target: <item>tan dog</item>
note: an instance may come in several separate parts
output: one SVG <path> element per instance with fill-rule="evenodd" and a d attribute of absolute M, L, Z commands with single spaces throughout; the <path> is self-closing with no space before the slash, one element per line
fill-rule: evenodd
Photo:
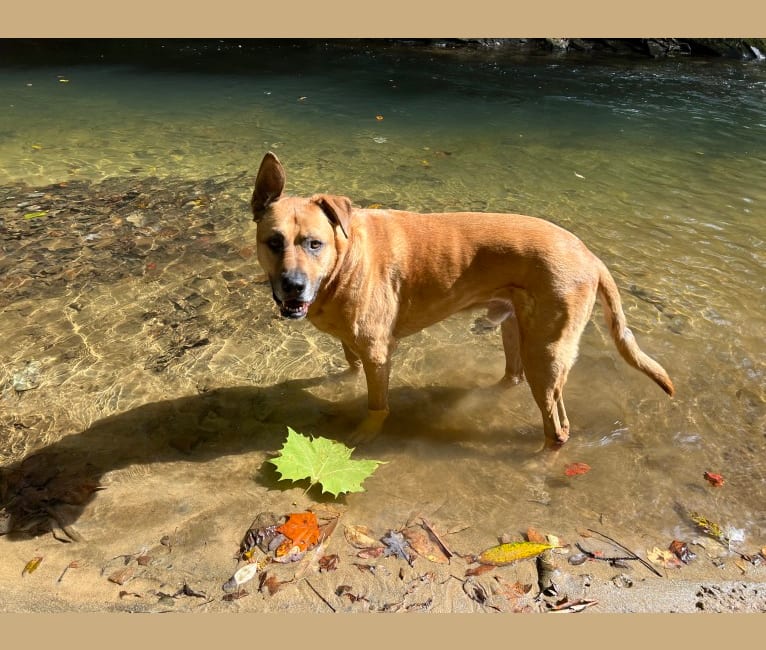
<path fill-rule="evenodd" d="M 487 308 L 490 320 L 500 324 L 506 360 L 504 382 L 513 385 L 526 379 L 542 413 L 546 442 L 553 447 L 567 441 L 570 431 L 562 395 L 569 371 L 577 356 L 579 341 L 599 294 L 615 345 L 626 362 L 647 375 L 671 396 L 675 387 L 663 368 L 640 350 L 626 322 L 616 284 L 603 263 L 573 234 L 545 220 L 514 214 L 472 213 L 417 214 L 412 212 L 353 208 L 348 198 L 322 194 L 307 198 L 284 197 L 285 172 L 275 154 L 266 153 L 257 175 L 251 205 L 257 228 L 257 256 L 270 281 L 274 299 L 284 317 L 295 319 L 306 317 L 320 330 L 339 338 L 351 368 L 364 368 L 368 391 L 368 416 L 354 434 L 354 443 L 369 440 L 379 431 L 388 411 L 388 388 L 392 354 L 399 340 L 464 309 Z"/>

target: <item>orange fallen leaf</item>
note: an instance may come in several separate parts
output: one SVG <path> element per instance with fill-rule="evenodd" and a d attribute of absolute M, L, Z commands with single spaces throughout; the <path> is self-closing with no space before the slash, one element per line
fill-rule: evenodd
<path fill-rule="evenodd" d="M 712 486 L 716 487 L 720 487 L 724 484 L 725 480 L 722 475 L 709 472 L 705 471 L 703 476 Z"/>
<path fill-rule="evenodd" d="M 547 543 L 546 537 L 530 526 L 527 530 L 526 535 L 528 541 L 542 544 Z"/>
<path fill-rule="evenodd" d="M 591 468 L 588 464 L 581 462 L 576 462 L 567 465 L 564 472 L 566 476 L 572 476 L 581 475 L 587 473 Z"/>
<path fill-rule="evenodd" d="M 288 539 L 276 549 L 275 556 L 280 557 L 286 554 L 293 548 L 297 546 L 302 552 L 317 544 L 320 536 L 320 532 L 316 515 L 311 512 L 302 512 L 288 515 L 288 519 L 286 523 L 276 528 L 276 531 L 286 536 Z"/>

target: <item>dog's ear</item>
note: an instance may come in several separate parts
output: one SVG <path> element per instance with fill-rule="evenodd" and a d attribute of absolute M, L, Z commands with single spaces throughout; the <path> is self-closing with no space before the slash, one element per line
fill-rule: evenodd
<path fill-rule="evenodd" d="M 259 221 L 267 207 L 281 196 L 285 185 L 285 172 L 279 160 L 273 152 L 267 152 L 263 159 L 256 177 L 254 190 L 251 201 L 251 206 L 255 222 Z"/>
<path fill-rule="evenodd" d="M 318 204 L 320 208 L 324 211 L 330 221 L 340 227 L 344 235 L 348 240 L 349 226 L 352 210 L 351 201 L 346 197 L 322 194 L 312 196 L 312 200 Z"/>

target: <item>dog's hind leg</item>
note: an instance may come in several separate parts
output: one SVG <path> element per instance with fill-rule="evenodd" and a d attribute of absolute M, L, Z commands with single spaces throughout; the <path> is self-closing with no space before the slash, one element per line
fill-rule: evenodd
<path fill-rule="evenodd" d="M 546 355 L 544 351 L 536 346 L 529 346 L 530 354 L 536 355 L 535 367 L 527 370 L 526 377 L 533 396 L 541 412 L 543 420 L 543 427 L 547 446 L 556 446 L 565 443 L 569 436 L 568 421 L 564 420 L 567 428 L 563 428 L 559 413 L 564 412 L 559 379 L 560 370 L 554 358 Z"/>
<path fill-rule="evenodd" d="M 568 440 L 570 426 L 563 399 L 563 392 L 569 372 L 576 359 L 581 335 L 590 315 L 593 299 L 586 290 L 582 293 L 576 293 L 565 299 L 556 300 L 554 304 L 537 305 L 535 309 L 523 311 L 520 323 L 521 356 L 527 381 L 536 402 L 541 411 L 547 446 L 559 446 Z"/>
<path fill-rule="evenodd" d="M 504 378 L 499 383 L 504 386 L 514 386 L 524 381 L 524 371 L 521 356 L 519 326 L 515 315 L 512 311 L 509 316 L 501 322 L 501 329 L 502 339 L 506 362 Z"/>

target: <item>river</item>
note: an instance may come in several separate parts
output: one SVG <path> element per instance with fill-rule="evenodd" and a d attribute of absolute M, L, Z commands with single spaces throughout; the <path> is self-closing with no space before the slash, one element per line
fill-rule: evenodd
<path fill-rule="evenodd" d="M 364 411 L 364 384 L 324 379 L 344 367 L 340 346 L 305 323 L 279 321 L 253 252 L 254 228 L 247 208 L 254 175 L 265 151 L 275 151 L 285 166 L 289 193 L 330 192 L 349 196 L 354 203 L 425 211 L 464 210 L 517 212 L 544 217 L 572 231 L 606 262 L 620 287 L 628 322 L 643 349 L 667 368 L 678 392 L 672 400 L 618 357 L 596 306 L 566 388 L 572 438 L 557 454 L 542 452 L 541 417 L 525 384 L 500 397 L 486 389 L 504 373 L 500 334 L 476 330 L 474 314 L 457 316 L 403 341 L 394 360 L 390 418 L 380 439 L 353 454 L 387 461 L 347 503 L 357 518 L 385 530 L 420 512 L 486 542 L 533 527 L 571 539 L 588 527 L 612 532 L 642 550 L 703 536 L 688 515 L 694 511 L 721 525 L 736 548 L 748 553 L 763 546 L 766 533 L 766 227 L 766 66 L 759 62 L 521 57 L 401 48 L 282 42 L 217 57 L 209 53 L 151 62 L 0 65 L 0 232 L 4 257 L 0 271 L 0 461 L 11 467 L 33 452 L 64 449 L 96 464 L 99 479 L 135 499 L 113 504 L 104 490 L 68 521 L 92 536 L 105 527 L 129 536 L 137 517 L 166 522 L 209 508 L 226 495 L 245 495 L 265 505 L 282 484 L 261 464 L 282 443 L 287 428 L 342 439 Z M 227 513 L 239 530 L 257 510 Z M 591 466 L 586 475 L 566 476 L 565 468 L 576 461 Z M 706 471 L 723 475 L 725 484 L 715 488 L 702 477 Z M 66 209 L 83 201 L 77 221 Z"/>

